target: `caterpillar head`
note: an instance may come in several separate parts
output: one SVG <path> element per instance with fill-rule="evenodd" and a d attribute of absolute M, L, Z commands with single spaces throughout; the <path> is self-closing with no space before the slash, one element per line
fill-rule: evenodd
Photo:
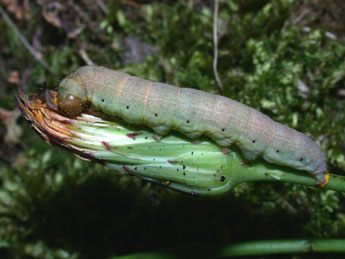
<path fill-rule="evenodd" d="M 57 92 L 57 96 L 58 108 L 60 112 L 68 116 L 77 116 L 81 114 L 87 107 L 85 89 L 83 85 L 78 78 L 75 73 L 74 73 L 62 80 L 60 84 Z"/>
<path fill-rule="evenodd" d="M 84 110 L 83 105 L 84 107 L 84 104 L 82 100 L 80 98 L 70 94 L 64 97 L 60 94 L 58 94 L 57 97 L 59 111 L 69 116 L 76 116 L 81 114 Z"/>

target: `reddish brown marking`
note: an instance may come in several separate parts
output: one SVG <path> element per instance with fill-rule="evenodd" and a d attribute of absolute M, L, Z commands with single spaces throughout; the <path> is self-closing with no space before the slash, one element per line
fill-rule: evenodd
<path fill-rule="evenodd" d="M 177 162 L 178 161 L 171 160 L 167 160 L 168 163 L 172 164 L 176 164 Z"/>
<path fill-rule="evenodd" d="M 278 124 L 277 123 L 273 121 L 272 125 L 273 123 L 274 132 L 271 139 L 269 144 L 264 152 L 264 154 L 267 149 L 268 151 L 268 147 L 270 147 L 276 136 L 277 132 L 277 126 Z"/>
<path fill-rule="evenodd" d="M 134 140 L 137 138 L 135 137 L 141 134 L 138 132 L 132 132 L 134 133 L 130 133 L 126 134 L 126 136 L 133 139 Z"/>
<path fill-rule="evenodd" d="M 94 71 L 92 76 L 91 77 L 93 80 L 93 82 L 101 82 L 99 81 L 101 78 L 100 72 L 101 70 L 99 69 L 95 69 L 95 71 Z M 92 95 L 90 96 L 93 96 L 95 87 L 95 84 L 93 83 L 88 83 L 88 84 L 92 90 Z M 86 92 L 86 89 L 89 89 L 86 87 L 86 83 L 82 77 L 84 76 L 80 75 L 81 78 L 83 82 L 82 84 Z"/>
<path fill-rule="evenodd" d="M 120 83 L 121 86 L 120 87 L 118 96 L 120 97 L 125 86 L 127 82 L 131 76 L 129 74 L 127 78 L 123 80 L 124 81 Z"/>
<path fill-rule="evenodd" d="M 152 81 L 149 81 L 149 84 L 146 89 L 144 100 L 144 104 L 146 107 L 146 105 L 148 101 L 149 96 L 153 83 Z"/>
<path fill-rule="evenodd" d="M 72 124 L 74 123 L 70 120 L 62 120 L 62 123 L 68 124 Z"/>
<path fill-rule="evenodd" d="M 107 142 L 103 141 L 101 142 L 104 147 L 108 150 L 111 150 L 111 145 Z"/>
<path fill-rule="evenodd" d="M 245 124 L 245 129 L 248 129 L 251 118 L 252 113 L 250 107 L 249 110 L 248 118 Z"/>
<path fill-rule="evenodd" d="M 215 114 L 213 113 L 215 113 L 215 109 L 217 100 L 217 95 L 215 95 L 213 99 L 212 97 L 213 101 L 212 109 L 209 111 L 209 115 L 206 115 L 210 118 L 215 118 Z M 208 130 L 206 130 L 205 133 L 208 133 Z"/>
<path fill-rule="evenodd" d="M 86 155 L 92 158 L 94 158 L 94 154 L 91 152 L 85 152 Z"/>
<path fill-rule="evenodd" d="M 177 109 L 178 109 L 179 103 L 180 98 L 181 88 L 178 88 L 177 93 L 176 108 Z"/>
<path fill-rule="evenodd" d="M 122 164 L 122 168 L 128 173 L 130 173 L 130 170 L 127 166 L 123 165 Z"/>

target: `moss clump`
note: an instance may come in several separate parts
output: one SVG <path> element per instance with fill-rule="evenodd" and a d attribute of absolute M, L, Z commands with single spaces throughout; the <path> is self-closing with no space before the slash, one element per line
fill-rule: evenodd
<path fill-rule="evenodd" d="M 47 258 L 90 257 L 97 258 L 184 243 L 223 242 L 253 239 L 306 237 L 342 237 L 345 226 L 344 195 L 291 185 L 259 183 L 238 186 L 231 197 L 217 201 L 200 200 L 184 196 L 135 179 L 119 177 L 104 171 L 102 167 L 83 162 L 67 153 L 47 146 L 21 120 L 20 125 L 26 130 L 20 144 L 10 147 L 4 143 L 0 143 L 1 156 L 0 165 L 0 256 Z M 59 8 L 48 9 L 44 2 L 30 4 L 31 20 L 19 20 L 9 13 L 18 28 L 56 74 L 49 73 L 34 60 L 2 18 L 0 18 L 0 78 L 0 101 L 2 108 L 13 109 L 15 105 L 13 95 L 19 85 L 35 93 L 46 80 L 49 87 L 55 88 L 62 77 L 85 63 L 84 52 L 94 63 L 126 71 L 145 78 L 218 93 L 218 88 L 213 73 L 213 45 L 212 41 L 213 1 L 166 1 L 162 2 L 138 1 L 125 1 L 106 5 L 106 11 L 97 5 L 68 1 Z M 344 98 L 345 80 L 345 45 L 340 36 L 335 39 L 330 38 L 329 29 L 315 19 L 310 23 L 306 20 L 296 21 L 296 16 L 307 7 L 293 1 L 263 1 L 242 0 L 220 2 L 219 21 L 219 49 L 218 72 L 225 89 L 225 95 L 263 111 L 274 119 L 311 135 L 325 151 L 330 172 L 340 174 L 345 174 Z M 143 61 L 132 63 L 126 54 L 131 48 L 140 49 L 141 44 L 148 44 L 153 50 L 148 54 L 137 53 Z M 19 71 L 20 79 L 19 83 L 11 83 L 7 80 L 12 71 Z M 136 37 L 134 46 L 128 43 L 128 37 Z M 5 135 L 5 127 L 0 124 L 0 135 Z M 60 27 L 53 23 L 53 18 L 62 22 Z M 322 8 L 336 8 L 322 4 Z M 18 167 L 18 160 L 25 164 Z M 11 154 L 10 158 L 1 154 Z"/>

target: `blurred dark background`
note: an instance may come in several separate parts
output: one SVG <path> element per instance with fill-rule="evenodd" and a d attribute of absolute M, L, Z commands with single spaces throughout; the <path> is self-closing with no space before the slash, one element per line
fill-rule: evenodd
<path fill-rule="evenodd" d="M 137 0 L 103 1 L 0 0 L 0 139 L 0 258 L 103 258 L 140 251 L 192 244 L 207 244 L 263 239 L 332 237 L 345 237 L 345 223 L 344 194 L 289 184 L 267 183 L 241 184 L 225 197 L 214 200 L 191 197 L 127 176 L 121 176 L 98 165 L 82 161 L 69 153 L 47 145 L 21 118 L 13 97 L 19 87 L 27 93 L 35 93 L 46 81 L 49 88 L 55 89 L 62 78 L 80 66 L 87 64 L 97 64 L 124 71 L 148 79 L 219 93 L 219 86 L 213 73 L 213 15 L 214 1 L 141 1 Z M 330 172 L 345 175 L 345 112 L 345 3 L 341 0 L 326 1 L 318 0 L 295 1 L 291 0 L 225 0 L 219 2 L 218 25 L 218 74 L 224 89 L 224 95 L 256 108 L 278 121 L 310 135 L 317 141 L 325 152 Z"/>

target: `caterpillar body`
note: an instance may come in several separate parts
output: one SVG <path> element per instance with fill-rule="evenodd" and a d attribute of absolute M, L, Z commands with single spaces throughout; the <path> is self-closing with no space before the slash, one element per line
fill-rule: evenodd
<path fill-rule="evenodd" d="M 194 89 L 182 88 L 167 84 L 154 82 L 136 77 L 123 72 L 116 71 L 98 66 L 84 66 L 62 80 L 59 86 L 57 98 L 59 111 L 69 116 L 79 115 L 85 108 L 91 104 L 93 108 L 111 116 L 117 116 L 130 123 L 147 125 L 160 135 L 168 133 L 171 129 L 176 130 L 191 138 L 195 138 L 204 134 L 208 136 L 221 146 L 228 146 L 235 144 L 239 147 L 247 160 L 253 160 L 260 156 L 270 163 L 287 166 L 297 169 L 306 171 L 315 176 L 317 183 L 322 186 L 327 183 L 328 177 L 324 154 L 317 144 L 307 136 L 293 129 L 274 121 L 264 114 L 250 107 L 228 98 Z"/>

